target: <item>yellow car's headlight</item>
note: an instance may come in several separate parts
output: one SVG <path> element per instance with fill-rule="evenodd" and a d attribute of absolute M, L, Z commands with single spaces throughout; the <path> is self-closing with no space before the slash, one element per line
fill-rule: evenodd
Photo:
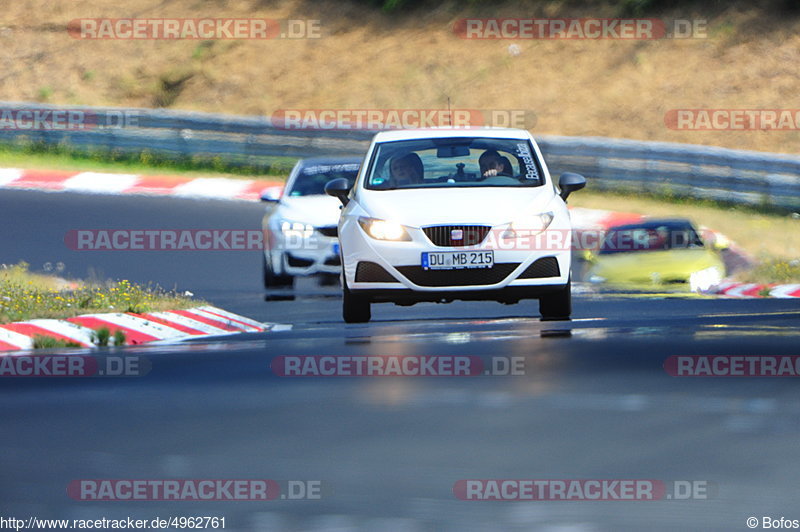
<path fill-rule="evenodd" d="M 404 226 L 397 223 L 385 220 L 363 217 L 359 217 L 358 221 L 363 230 L 371 237 L 378 240 L 397 241 L 410 241 L 411 239 Z"/>
<path fill-rule="evenodd" d="M 722 279 L 722 273 L 718 267 L 714 266 L 697 271 L 691 274 L 689 278 L 690 289 L 694 292 L 699 292 L 708 291 L 713 286 L 720 283 Z"/>

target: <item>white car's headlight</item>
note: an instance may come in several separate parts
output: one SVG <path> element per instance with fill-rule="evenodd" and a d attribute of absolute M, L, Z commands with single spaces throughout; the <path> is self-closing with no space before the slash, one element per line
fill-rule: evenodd
<path fill-rule="evenodd" d="M 720 283 L 722 279 L 722 272 L 716 267 L 710 267 L 705 269 L 697 271 L 691 274 L 689 279 L 690 289 L 694 292 L 699 292 L 708 291 L 713 286 Z"/>
<path fill-rule="evenodd" d="M 410 241 L 411 239 L 405 228 L 401 225 L 394 222 L 373 218 L 359 217 L 358 221 L 363 230 L 371 237 L 378 240 L 399 241 Z"/>
<path fill-rule="evenodd" d="M 518 236 L 532 236 L 541 233 L 547 229 L 554 219 L 554 214 L 551 212 L 547 212 L 519 219 L 509 224 L 509 228 L 503 235 L 504 238 L 514 238 Z"/>
<path fill-rule="evenodd" d="M 281 231 L 286 238 L 309 238 L 313 233 L 314 229 L 313 225 L 300 222 L 294 222 L 286 220 L 282 220 L 280 224 Z"/>

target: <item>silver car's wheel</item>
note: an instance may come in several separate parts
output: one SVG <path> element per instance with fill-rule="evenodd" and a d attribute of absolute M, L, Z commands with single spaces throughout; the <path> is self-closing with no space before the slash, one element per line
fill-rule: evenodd
<path fill-rule="evenodd" d="M 289 288 L 293 287 L 294 277 L 290 275 L 278 275 L 274 273 L 271 266 L 262 253 L 263 277 L 264 287 L 268 289 L 271 288 L 283 288 L 287 287 Z"/>

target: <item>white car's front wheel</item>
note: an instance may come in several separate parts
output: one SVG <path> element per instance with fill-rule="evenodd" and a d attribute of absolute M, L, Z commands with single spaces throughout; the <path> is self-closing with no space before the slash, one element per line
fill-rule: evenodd
<path fill-rule="evenodd" d="M 563 289 L 553 293 L 544 295 L 539 298 L 539 308 L 542 321 L 554 321 L 569 320 L 571 313 L 571 277 Z"/>
<path fill-rule="evenodd" d="M 371 304 L 369 298 L 352 293 L 347 286 L 346 280 L 343 277 L 343 318 L 346 323 L 365 323 L 370 321 L 371 317 Z"/>

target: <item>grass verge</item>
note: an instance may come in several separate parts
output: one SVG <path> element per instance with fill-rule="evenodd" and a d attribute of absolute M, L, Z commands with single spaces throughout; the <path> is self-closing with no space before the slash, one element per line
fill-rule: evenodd
<path fill-rule="evenodd" d="M 223 177 L 245 179 L 264 178 L 285 180 L 297 159 L 289 157 L 277 157 L 265 158 L 256 164 L 243 164 L 232 162 L 219 156 L 170 157 L 145 151 L 133 154 L 103 149 L 82 149 L 61 145 L 47 145 L 40 143 L 17 143 L 13 144 L 0 144 L 0 167 L 29 168 L 40 170 L 87 171 L 152 175 L 172 175 L 190 177 Z"/>
<path fill-rule="evenodd" d="M 25 262 L 10 266 L 0 265 L 0 324 L 39 318 L 64 319 L 78 315 L 92 313 L 127 312 L 138 313 L 194 307 L 206 303 L 177 293 L 166 291 L 156 286 L 141 286 L 125 280 L 96 283 L 82 283 L 30 272 Z M 104 334 L 98 331 L 98 342 L 105 340 L 105 345 L 109 344 L 109 337 L 114 338 L 107 330 Z"/>
<path fill-rule="evenodd" d="M 789 261 L 780 259 L 773 259 L 760 262 L 751 270 L 742 272 L 736 275 L 735 279 L 742 282 L 767 284 L 771 283 L 782 284 L 791 284 L 800 283 L 800 260 L 797 259 Z"/>
<path fill-rule="evenodd" d="M 77 348 L 82 346 L 78 343 L 43 335 L 36 335 L 33 339 L 33 349 L 51 349 L 69 347 Z"/>

